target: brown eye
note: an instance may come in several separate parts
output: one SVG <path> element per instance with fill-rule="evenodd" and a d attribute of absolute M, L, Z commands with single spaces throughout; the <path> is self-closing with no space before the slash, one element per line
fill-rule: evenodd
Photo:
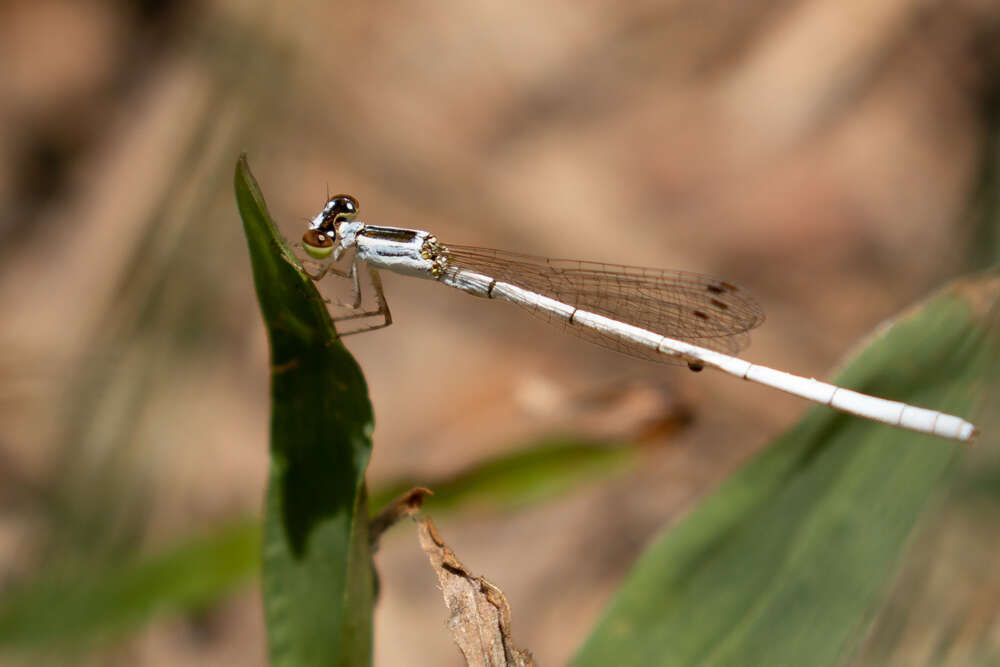
<path fill-rule="evenodd" d="M 310 229 L 305 232 L 302 238 L 303 247 L 310 256 L 316 259 L 324 259 L 332 253 L 334 248 L 334 243 L 327 235 L 315 229 Z"/>

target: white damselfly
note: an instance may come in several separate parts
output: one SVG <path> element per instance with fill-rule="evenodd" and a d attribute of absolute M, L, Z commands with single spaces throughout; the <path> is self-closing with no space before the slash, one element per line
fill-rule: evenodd
<path fill-rule="evenodd" d="M 968 442 L 978 433 L 971 423 L 952 415 L 881 398 L 754 364 L 734 356 L 748 341 L 748 331 L 763 322 L 763 311 L 753 299 L 734 283 L 695 273 L 534 257 L 502 251 L 441 243 L 428 231 L 370 225 L 357 220 L 358 201 L 350 195 L 336 195 L 312 220 L 301 241 L 316 269 L 309 273 L 316 281 L 329 273 L 353 280 L 352 313 L 338 320 L 382 315 L 384 321 L 362 331 L 388 326 L 392 322 L 377 269 L 437 281 L 479 297 L 504 300 L 527 309 L 590 341 L 639 358 L 683 363 L 697 371 L 708 366 L 752 382 L 766 385 L 851 414 L 910 430 Z M 365 265 L 375 291 L 377 309 L 363 310 L 358 265 Z M 334 265 L 349 251 L 354 251 L 350 270 L 338 270 Z"/>

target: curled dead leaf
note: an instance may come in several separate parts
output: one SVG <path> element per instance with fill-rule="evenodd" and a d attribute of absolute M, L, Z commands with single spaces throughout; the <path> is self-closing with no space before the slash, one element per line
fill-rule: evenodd
<path fill-rule="evenodd" d="M 471 574 L 439 536 L 430 518 L 420 517 L 415 519 L 421 544 L 438 578 L 449 614 L 448 626 L 469 667 L 530 667 L 534 665 L 530 652 L 515 647 L 511 637 L 511 622 L 509 606 L 502 592 L 483 577 Z"/>

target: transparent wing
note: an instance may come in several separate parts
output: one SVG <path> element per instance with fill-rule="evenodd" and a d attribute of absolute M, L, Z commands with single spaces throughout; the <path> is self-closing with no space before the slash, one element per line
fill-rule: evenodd
<path fill-rule="evenodd" d="M 558 300 L 573 306 L 673 338 L 733 355 L 749 343 L 748 331 L 764 322 L 763 311 L 753 298 L 737 285 L 711 276 L 681 271 L 645 268 L 572 260 L 550 259 L 469 246 L 445 245 L 449 272 L 468 269 Z M 569 332 L 608 348 L 643 359 L 670 363 L 672 358 L 586 328 L 563 323 Z M 546 313 L 530 309 L 537 315 L 550 319 Z"/>

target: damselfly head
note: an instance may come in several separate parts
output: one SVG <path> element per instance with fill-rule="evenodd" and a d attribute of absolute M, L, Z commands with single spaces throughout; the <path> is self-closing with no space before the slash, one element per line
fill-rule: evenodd
<path fill-rule="evenodd" d="M 302 237 L 302 244 L 307 253 L 315 259 L 324 259 L 330 256 L 334 249 L 337 235 L 337 228 L 340 222 L 354 220 L 360 208 L 357 199 L 347 194 L 340 194 L 329 198 L 323 209 L 314 219 L 310 228 Z"/>

